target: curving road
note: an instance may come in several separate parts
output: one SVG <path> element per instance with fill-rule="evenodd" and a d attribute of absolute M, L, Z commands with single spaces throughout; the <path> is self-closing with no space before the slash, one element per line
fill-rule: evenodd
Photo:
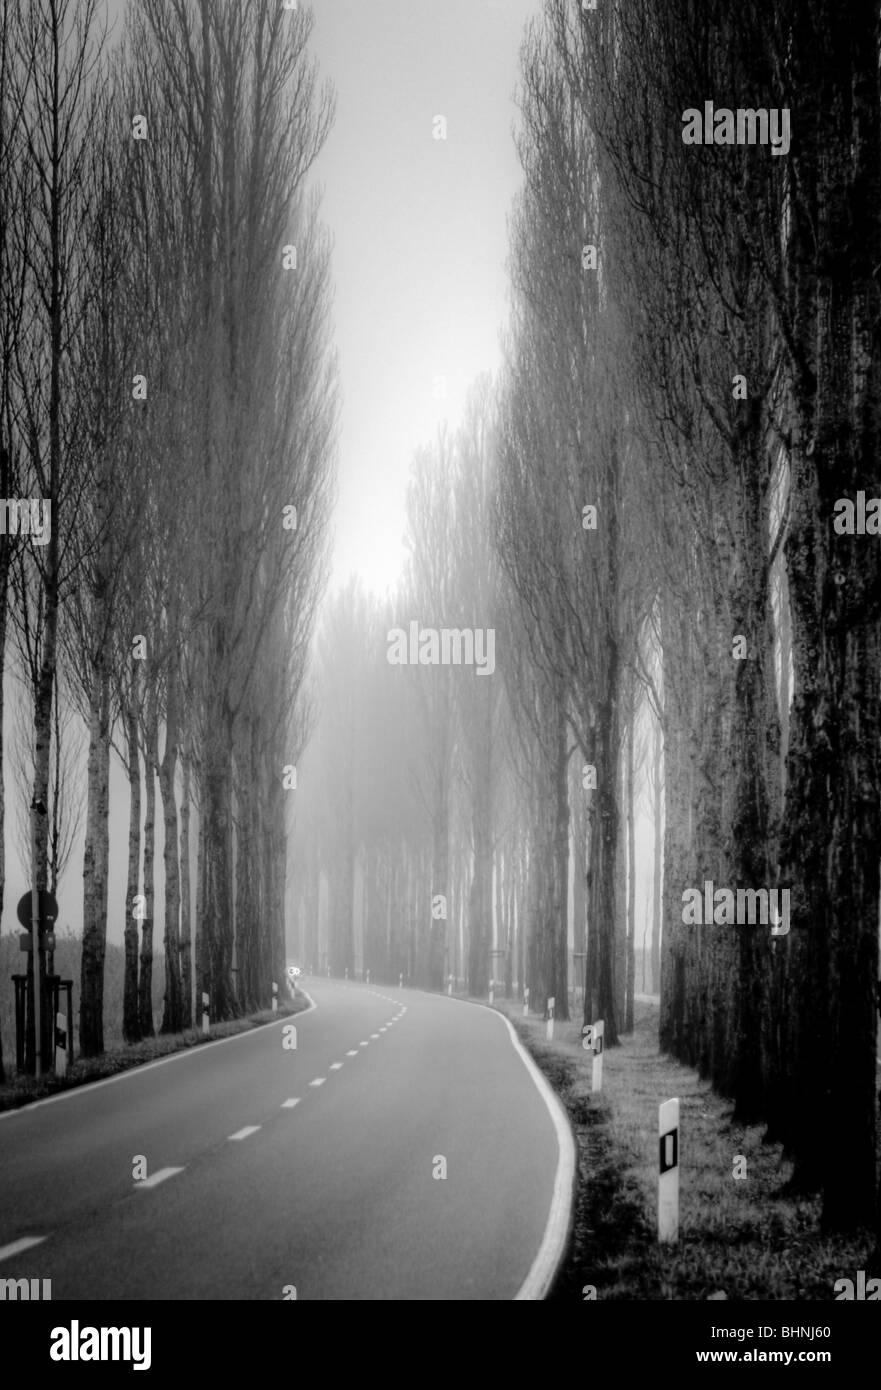
<path fill-rule="evenodd" d="M 562 1251 L 569 1217 L 575 1150 L 564 1115 L 499 1013 L 440 996 L 321 979 L 307 984 L 315 1007 L 295 1018 L 297 1049 L 284 1048 L 284 1021 L 150 1065 L 0 1117 L 0 1278 L 52 1278 L 52 1299 L 282 1299 L 359 1300 L 503 1300 L 543 1297 Z M 146 1162 L 147 1181 L 132 1180 L 136 1155 Z"/>

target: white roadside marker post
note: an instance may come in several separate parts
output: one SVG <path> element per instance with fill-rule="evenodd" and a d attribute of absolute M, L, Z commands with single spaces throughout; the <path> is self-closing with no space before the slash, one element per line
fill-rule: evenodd
<path fill-rule="evenodd" d="M 209 1001 L 208 993 L 202 992 L 202 1033 L 206 1035 L 209 1031 L 209 1015 L 208 1011 Z"/>
<path fill-rule="evenodd" d="M 403 974 L 401 971 L 399 974 L 399 989 L 404 987 L 403 986 Z"/>
<path fill-rule="evenodd" d="M 592 1091 L 596 1093 L 602 1090 L 604 1039 L 604 1020 L 600 1020 L 593 1025 L 592 1042 L 593 1046 L 592 1081 Z"/>
<path fill-rule="evenodd" d="M 278 1006 L 278 986 L 276 982 L 272 982 L 272 1011 L 273 1013 L 277 1012 Z"/>
<path fill-rule="evenodd" d="M 453 975 L 449 973 L 447 981 L 447 993 L 449 997 L 452 997 L 453 987 Z"/>
<path fill-rule="evenodd" d="M 548 997 L 548 1015 L 546 1031 L 546 1036 L 548 1041 L 553 1040 L 554 1034 L 554 1024 L 555 996 Z"/>
<path fill-rule="evenodd" d="M 529 1009 L 529 987 L 525 987 L 524 991 L 523 1014 L 525 1017 L 528 1013 Z"/>
<path fill-rule="evenodd" d="M 663 1103 L 659 1108 L 659 1178 L 658 1201 L 658 1243 L 670 1243 L 678 1241 L 679 1225 L 679 1099 L 675 1098 Z"/>
<path fill-rule="evenodd" d="M 494 982 L 492 977 L 489 982 L 489 1003 L 492 1004 L 494 1003 Z"/>
<path fill-rule="evenodd" d="M 345 967 L 344 976 L 345 980 L 348 981 L 348 968 L 347 966 Z"/>
<path fill-rule="evenodd" d="M 368 967 L 366 974 L 366 982 L 369 986 L 370 982 L 370 971 Z"/>

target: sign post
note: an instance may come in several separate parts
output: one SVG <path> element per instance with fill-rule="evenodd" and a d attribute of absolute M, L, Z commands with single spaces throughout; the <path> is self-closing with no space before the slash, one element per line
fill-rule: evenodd
<path fill-rule="evenodd" d="M 36 865 L 38 828 L 37 815 L 46 812 L 42 802 L 33 802 L 31 806 L 32 818 L 32 844 L 34 871 L 34 879 L 32 889 L 21 897 L 17 905 L 17 916 L 21 925 L 30 931 L 28 937 L 20 939 L 20 949 L 28 951 L 31 957 L 28 970 L 29 984 L 33 982 L 33 1015 L 35 1076 L 42 1075 L 44 1061 L 43 1032 L 48 1030 L 48 1016 L 44 1024 L 43 1013 L 45 1001 L 43 995 L 46 971 L 46 950 L 54 950 L 55 942 L 51 932 L 58 915 L 58 905 L 54 896 L 44 889 L 38 890 L 36 884 Z M 46 1065 L 51 1069 L 55 1049 L 51 1046 L 45 1057 Z"/>
<path fill-rule="evenodd" d="M 44 932 L 40 934 L 40 947 L 46 951 L 54 951 L 55 947 L 55 935 L 51 932 Z M 32 953 L 33 949 L 33 932 L 29 932 L 19 935 L 19 949 L 28 953 Z"/>
<path fill-rule="evenodd" d="M 670 1243 L 678 1241 L 679 1225 L 679 1099 L 675 1098 L 663 1103 L 659 1108 L 659 1178 L 658 1201 L 658 1239 L 660 1243 Z"/>
<path fill-rule="evenodd" d="M 593 1055 L 592 1074 L 592 1091 L 596 1093 L 602 1090 L 604 1039 L 604 1020 L 594 1022 L 592 1036 Z"/>
<path fill-rule="evenodd" d="M 68 1035 L 67 1030 L 68 1024 L 67 1015 L 59 1011 L 55 1017 L 55 1068 L 57 1076 L 64 1076 L 67 1070 L 68 1044 Z"/>

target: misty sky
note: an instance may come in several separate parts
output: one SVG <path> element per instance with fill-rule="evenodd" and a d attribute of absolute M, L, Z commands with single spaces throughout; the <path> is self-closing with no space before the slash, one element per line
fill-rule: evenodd
<path fill-rule="evenodd" d="M 481 371 L 497 369 L 499 331 L 506 319 L 506 218 L 520 181 L 512 133 L 519 47 L 525 19 L 539 10 L 539 0 L 425 0 L 323 0 L 317 7 L 313 46 L 323 70 L 338 91 L 337 123 L 315 170 L 325 192 L 324 219 L 334 233 L 335 326 L 342 385 L 339 504 L 334 520 L 333 580 L 338 584 L 353 571 L 377 591 L 395 582 L 401 568 L 406 478 L 414 448 L 430 440 L 443 417 L 456 425 L 469 384 Z M 447 118 L 447 141 L 433 139 L 432 120 L 438 114 Z M 447 400 L 434 399 L 435 377 L 446 377 Z"/>

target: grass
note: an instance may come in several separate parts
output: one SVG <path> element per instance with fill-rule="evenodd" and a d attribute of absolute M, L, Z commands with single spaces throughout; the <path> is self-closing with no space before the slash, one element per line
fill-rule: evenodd
<path fill-rule="evenodd" d="M 101 1056 L 75 1061 L 63 1078 L 51 1073 L 38 1078 L 18 1074 L 0 1088 L 0 1111 L 15 1109 L 47 1096 L 122 1072 L 176 1052 L 240 1034 L 288 1016 L 293 1016 L 308 1007 L 308 1000 L 299 991 L 293 1000 L 280 1001 L 277 1014 L 268 1009 L 242 1018 L 212 1025 L 206 1035 L 197 1027 L 177 1034 L 161 1035 L 130 1045 L 119 1042 L 112 1042 Z"/>
<path fill-rule="evenodd" d="M 544 1020 L 523 1017 L 521 1007 L 508 1000 L 496 1005 L 506 1014 L 567 1108 L 577 1142 L 579 1179 L 571 1247 L 550 1299 L 581 1300 L 584 1285 L 594 1285 L 597 1299 L 636 1300 L 834 1300 L 833 1283 L 867 1269 L 875 1238 L 869 1229 L 848 1239 L 820 1234 L 820 1197 L 794 1197 L 785 1190 L 792 1171 L 779 1145 L 764 1142 L 762 1126 L 733 1126 L 730 1106 L 691 1070 L 657 1052 L 658 1005 L 638 1003 L 634 1034 L 604 1054 L 603 1092 L 595 1098 L 591 1092 L 592 1055 L 581 1048 L 580 1021 L 557 1024 L 554 1042 L 546 1042 Z M 659 1104 L 676 1095 L 680 1100 L 680 1235 L 678 1244 L 661 1247 L 657 1241 L 657 1121 Z M 736 1156 L 746 1158 L 746 1177 L 733 1178 Z"/>

